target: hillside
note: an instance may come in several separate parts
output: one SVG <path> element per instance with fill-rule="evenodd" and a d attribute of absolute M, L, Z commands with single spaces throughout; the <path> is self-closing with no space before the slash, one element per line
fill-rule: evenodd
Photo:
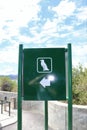
<path fill-rule="evenodd" d="M 19 75 L 15 75 L 11 74 L 9 75 L 0 75 L 0 77 L 8 77 L 13 80 L 17 80 L 18 76 Z"/>

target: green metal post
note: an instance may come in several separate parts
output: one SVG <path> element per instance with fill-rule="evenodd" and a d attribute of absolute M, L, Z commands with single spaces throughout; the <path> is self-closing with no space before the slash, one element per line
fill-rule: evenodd
<path fill-rule="evenodd" d="M 45 130 L 48 130 L 48 101 L 46 99 L 45 104 Z"/>
<path fill-rule="evenodd" d="M 22 130 L 22 62 L 23 50 L 23 46 L 21 45 L 19 45 L 19 60 L 18 73 L 18 130 Z"/>
<path fill-rule="evenodd" d="M 71 44 L 68 44 L 68 130 L 72 130 L 72 62 L 71 49 Z"/>

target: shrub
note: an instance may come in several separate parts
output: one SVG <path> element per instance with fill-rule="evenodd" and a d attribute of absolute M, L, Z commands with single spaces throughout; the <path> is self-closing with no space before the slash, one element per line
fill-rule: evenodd
<path fill-rule="evenodd" d="M 77 104 L 86 105 L 87 105 L 87 68 L 83 68 L 82 65 L 79 65 L 79 66 L 75 68 L 76 67 L 73 68 L 72 73 L 72 83 L 73 97 L 73 103 Z"/>
<path fill-rule="evenodd" d="M 0 89 L 3 91 L 8 91 L 12 92 L 13 91 L 17 91 L 17 85 L 16 81 L 10 79 L 9 77 L 5 76 L 1 76 L 0 79 Z"/>

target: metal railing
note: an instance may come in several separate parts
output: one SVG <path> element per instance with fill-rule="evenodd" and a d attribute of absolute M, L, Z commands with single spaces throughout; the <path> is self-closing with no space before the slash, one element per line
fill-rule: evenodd
<path fill-rule="evenodd" d="M 17 93 L 12 92 L 0 91 L 0 100 L 1 110 L 1 114 L 3 114 L 4 109 L 6 112 L 6 107 L 8 106 L 9 117 L 11 114 L 11 108 L 16 109 L 17 107 Z"/>

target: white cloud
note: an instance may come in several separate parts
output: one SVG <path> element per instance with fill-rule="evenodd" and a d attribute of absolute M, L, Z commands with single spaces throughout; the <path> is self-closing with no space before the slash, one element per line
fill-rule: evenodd
<path fill-rule="evenodd" d="M 52 21 L 51 22 L 48 18 L 46 22 L 41 28 L 39 33 L 37 30 L 39 30 L 39 27 L 33 26 L 35 27 L 30 28 L 30 31 L 33 35 L 33 37 L 31 37 L 19 35 L 19 41 L 21 42 L 28 43 L 28 44 L 33 42 L 34 43 L 40 43 L 38 44 L 47 42 L 48 39 L 52 37 L 59 37 L 59 34 L 57 32 L 57 19 L 55 19 Z"/>
<path fill-rule="evenodd" d="M 22 23 L 26 23 L 27 21 L 32 19 L 33 18 L 37 17 L 37 13 L 39 10 L 40 9 L 38 5 L 38 2 L 40 2 L 40 0 L 4 0 L 2 1 L 0 0 L 1 1 L 0 4 L 1 2 L 0 7 L 0 18 L 1 16 L 2 20 L 6 21 L 4 20 L 15 20 L 15 22 L 16 22 L 20 25 Z"/>
<path fill-rule="evenodd" d="M 43 27 L 44 30 L 48 30 L 52 28 L 53 29 L 55 29 L 57 24 L 57 20 L 55 20 L 55 19 L 51 21 L 48 19 L 47 20 Z"/>
<path fill-rule="evenodd" d="M 38 3 L 42 0 L 2 0 L 4 1 L 0 0 L 0 40 L 5 39 L 3 38 L 7 39 L 5 38 L 9 39 L 12 36 L 17 36 L 19 32 L 18 32 L 20 27 L 28 25 L 26 24 L 33 19 L 35 20 L 38 19 L 38 12 L 40 11 L 40 7 Z"/>
<path fill-rule="evenodd" d="M 66 0 L 62 1 L 61 1 L 59 5 L 55 7 L 52 8 L 53 11 L 55 11 L 58 17 L 58 21 L 59 19 L 60 21 L 66 19 L 68 17 L 72 16 L 76 8 L 76 6 L 74 2 Z"/>
<path fill-rule="evenodd" d="M 3 75 L 16 74 L 17 74 L 17 68 L 15 69 L 16 68 L 10 65 L 4 65 L 6 66 L 2 67 L 4 69 L 0 69 L 0 74 Z"/>
<path fill-rule="evenodd" d="M 80 63 L 84 66 L 87 67 L 87 42 L 85 45 L 85 43 L 81 45 L 73 45 L 72 48 L 73 64 L 75 66 L 77 66 L 79 62 Z"/>
<path fill-rule="evenodd" d="M 78 10 L 78 13 L 76 15 L 77 19 L 81 21 L 83 21 L 87 20 L 87 7 L 80 7 L 82 8 L 78 8 L 77 12 Z"/>
<path fill-rule="evenodd" d="M 5 48 L 0 51 L 0 63 L 5 63 L 5 64 L 9 63 L 13 63 L 17 64 L 18 60 L 18 43 L 15 42 L 15 44 L 13 44 Z"/>
<path fill-rule="evenodd" d="M 28 44 L 32 42 L 32 38 L 31 38 L 27 36 L 19 35 L 19 38 L 18 36 L 20 44 L 22 42 L 23 43 L 27 43 L 25 44 L 29 43 Z"/>

